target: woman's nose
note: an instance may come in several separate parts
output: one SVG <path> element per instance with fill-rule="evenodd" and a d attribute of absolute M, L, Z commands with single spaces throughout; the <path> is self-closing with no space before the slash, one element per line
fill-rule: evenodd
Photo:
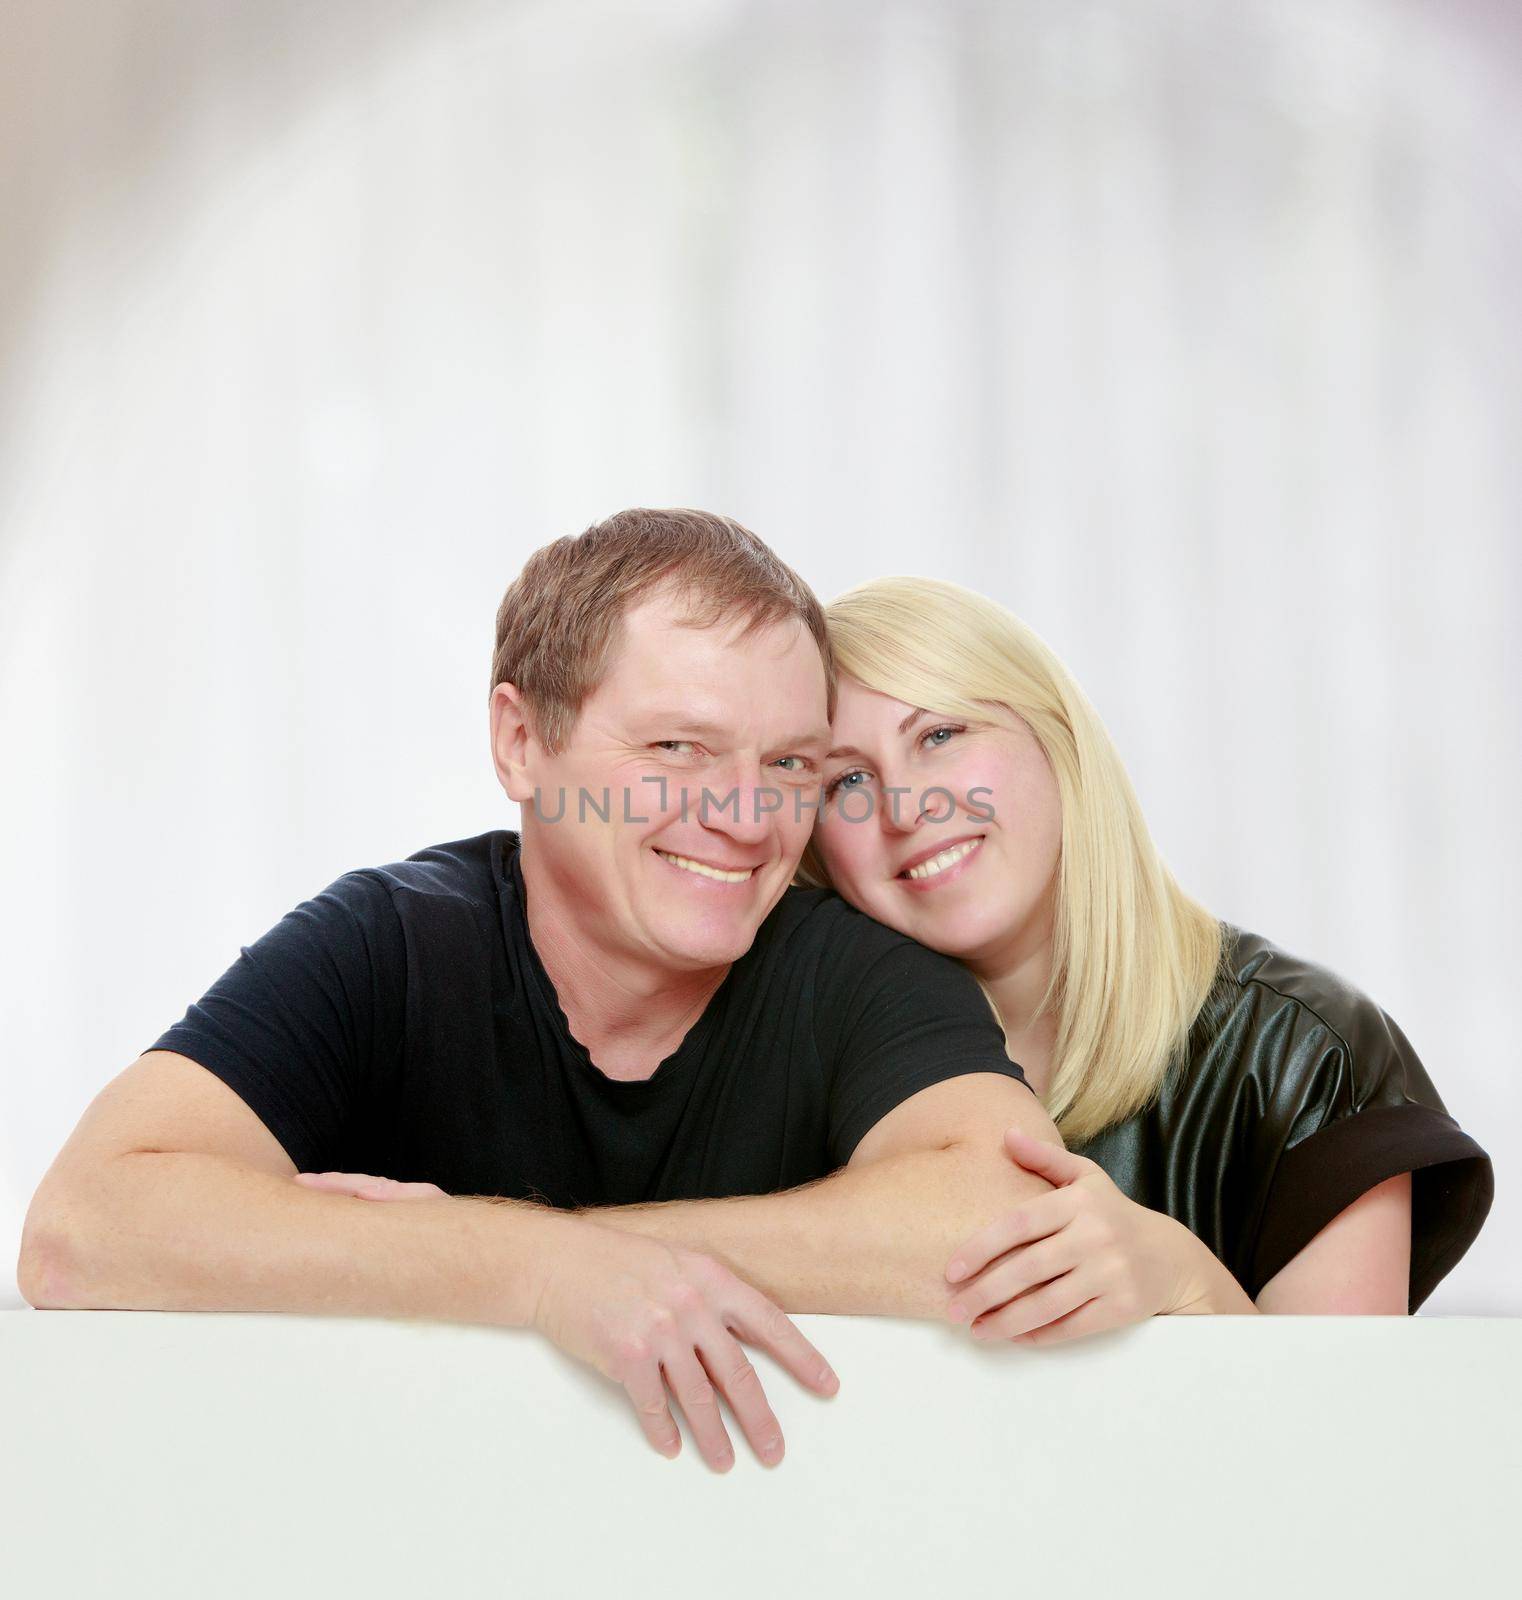
<path fill-rule="evenodd" d="M 921 819 L 922 809 L 911 787 L 905 783 L 894 783 L 891 778 L 885 777 L 879 799 L 880 824 L 884 832 L 897 835 L 912 832 Z"/>

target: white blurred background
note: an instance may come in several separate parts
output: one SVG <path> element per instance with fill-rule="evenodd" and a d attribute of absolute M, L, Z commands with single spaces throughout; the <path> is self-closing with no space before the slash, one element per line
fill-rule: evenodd
<path fill-rule="evenodd" d="M 1522 686 L 1515 635 L 1522 567 L 1522 10 L 1507 0 L 675 0 L 637 6 L 588 0 L 8 0 L 0 17 L 0 1260 L 12 1264 L 27 1198 L 85 1104 L 274 920 L 343 872 L 516 820 L 492 777 L 484 714 L 495 602 L 529 550 L 627 504 L 700 504 L 746 521 L 828 597 L 869 576 L 902 570 L 955 578 L 1010 604 L 1067 659 L 1109 722 L 1174 871 L 1216 911 L 1344 972 L 1397 1016 L 1457 1117 L 1496 1157 L 1499 1196 L 1487 1230 L 1428 1311 L 1522 1314 L 1517 906 Z"/>

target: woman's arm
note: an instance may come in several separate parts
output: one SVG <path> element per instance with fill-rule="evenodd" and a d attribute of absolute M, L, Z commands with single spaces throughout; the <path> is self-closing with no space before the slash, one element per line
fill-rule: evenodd
<path fill-rule="evenodd" d="M 1228 1314 L 1400 1314 L 1407 1310 L 1410 1262 L 1410 1176 L 1405 1173 L 1375 1186 L 1335 1217 L 1264 1287 L 1256 1303 L 1210 1249 L 1179 1221 L 1128 1199 L 1095 1162 L 1008 1131 L 1005 1153 L 1057 1187 L 1009 1212 L 963 1243 L 946 1272 L 956 1293 L 949 1309 L 950 1320 L 967 1322 L 978 1339 L 1010 1339 L 1040 1345 L 1110 1329 L 1155 1315 Z"/>
<path fill-rule="evenodd" d="M 1371 1188 L 1336 1216 L 1261 1289 L 1256 1304 L 1264 1313 L 1339 1314 L 1406 1314 L 1409 1302 L 1411 1239 L 1411 1176 L 1401 1173 Z"/>

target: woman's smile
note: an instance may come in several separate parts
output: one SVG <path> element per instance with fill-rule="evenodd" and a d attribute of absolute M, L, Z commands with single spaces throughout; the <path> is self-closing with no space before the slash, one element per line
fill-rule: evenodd
<path fill-rule="evenodd" d="M 921 892 L 941 886 L 963 875 L 980 853 L 984 835 L 975 835 L 917 852 L 896 875 L 897 880 L 912 891 Z"/>

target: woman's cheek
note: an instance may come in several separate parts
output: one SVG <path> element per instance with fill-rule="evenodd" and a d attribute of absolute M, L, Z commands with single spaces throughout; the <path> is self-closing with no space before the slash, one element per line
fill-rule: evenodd
<path fill-rule="evenodd" d="M 999 822 L 1003 803 L 1012 792 L 1011 775 L 996 762 L 982 761 L 969 761 L 959 776 L 958 792 L 963 809 L 974 822 Z"/>
<path fill-rule="evenodd" d="M 1007 774 L 1002 774 L 993 763 L 970 761 L 957 774 L 957 790 L 966 809 L 981 814 L 992 809 L 996 810 L 1000 789 L 1008 789 Z"/>
<path fill-rule="evenodd" d="M 848 870 L 848 864 L 839 846 L 837 826 L 835 819 L 822 817 L 816 825 L 814 840 L 821 862 L 832 880 L 838 885 L 842 883 Z"/>
<path fill-rule="evenodd" d="M 867 864 L 864 858 L 868 850 L 869 842 L 864 829 L 852 826 L 849 821 L 836 816 L 824 825 L 821 832 L 821 853 L 832 880 L 849 898 L 859 898 L 865 886 Z"/>

